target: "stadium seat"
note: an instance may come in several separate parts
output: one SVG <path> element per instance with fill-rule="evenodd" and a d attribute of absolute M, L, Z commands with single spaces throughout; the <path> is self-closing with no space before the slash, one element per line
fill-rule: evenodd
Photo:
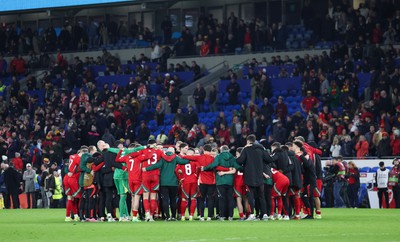
<path fill-rule="evenodd" d="M 371 168 L 369 167 L 362 167 L 361 169 L 360 167 L 360 172 L 366 172 L 366 173 L 370 172 Z"/>
<path fill-rule="evenodd" d="M 373 173 L 374 173 L 380 168 L 378 167 L 374 167 L 372 168 L 371 168 L 370 172 Z"/>

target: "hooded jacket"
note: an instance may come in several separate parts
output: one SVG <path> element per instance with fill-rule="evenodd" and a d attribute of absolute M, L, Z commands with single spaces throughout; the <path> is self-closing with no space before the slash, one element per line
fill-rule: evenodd
<path fill-rule="evenodd" d="M 175 173 L 175 168 L 177 164 L 187 164 L 190 162 L 189 161 L 181 158 L 175 154 L 171 152 L 167 152 L 166 154 L 161 156 L 161 159 L 157 163 L 146 168 L 146 171 L 152 171 L 150 170 L 160 169 L 160 186 L 178 186 L 178 180 Z"/>
<path fill-rule="evenodd" d="M 235 157 L 229 152 L 222 152 L 216 156 L 213 162 L 209 165 L 205 167 L 204 166 L 204 170 L 211 170 L 218 166 L 222 166 L 223 167 L 228 168 L 232 167 L 238 170 L 240 170 L 243 168 L 237 164 Z M 221 176 L 220 177 L 217 173 L 216 176 L 216 185 L 233 185 L 234 175 L 235 174 L 228 174 Z"/>
<path fill-rule="evenodd" d="M 291 183 L 292 178 L 292 174 L 291 172 L 293 168 L 293 167 L 286 152 L 282 149 L 280 148 L 276 148 L 271 156 L 271 157 L 275 164 L 276 169 L 282 172 L 289 180 Z"/>
<path fill-rule="evenodd" d="M 273 162 L 269 154 L 264 148 L 264 147 L 258 144 L 253 144 L 250 146 L 248 146 L 243 149 L 239 158 L 237 158 L 237 163 L 243 167 L 244 175 L 244 181 L 246 185 L 254 187 L 262 186 L 263 184 L 264 177 L 263 175 L 264 163 L 269 164 Z"/>
<path fill-rule="evenodd" d="M 302 188 L 302 167 L 300 162 L 296 157 L 295 153 L 292 151 L 288 151 L 287 153 L 292 164 L 293 164 L 292 177 L 291 183 L 290 186 L 296 189 L 298 189 Z"/>

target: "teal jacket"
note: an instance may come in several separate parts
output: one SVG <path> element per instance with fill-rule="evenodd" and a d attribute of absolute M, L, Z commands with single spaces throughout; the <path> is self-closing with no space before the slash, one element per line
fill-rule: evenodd
<path fill-rule="evenodd" d="M 202 169 L 207 170 L 211 170 L 217 167 L 217 166 L 221 166 L 227 168 L 233 167 L 237 170 L 241 170 L 242 168 L 236 161 L 235 157 L 230 153 L 228 152 L 222 152 L 215 157 L 214 162 L 207 166 Z M 234 174 L 228 174 L 221 176 L 220 177 L 217 173 L 216 176 L 216 185 L 233 185 L 234 178 Z"/>
<path fill-rule="evenodd" d="M 177 156 L 173 153 L 171 152 L 167 152 L 166 155 L 161 158 L 157 163 L 146 168 L 147 171 L 155 170 L 156 169 L 160 169 L 160 186 L 178 186 L 178 180 L 175 173 L 175 169 L 177 164 L 187 164 L 190 162 Z"/>

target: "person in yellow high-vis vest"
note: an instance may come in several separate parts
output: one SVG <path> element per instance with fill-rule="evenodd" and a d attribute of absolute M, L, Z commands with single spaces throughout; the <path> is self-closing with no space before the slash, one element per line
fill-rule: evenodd
<path fill-rule="evenodd" d="M 55 181 L 55 189 L 53 195 L 53 202 L 51 207 L 54 208 L 58 208 L 59 201 L 62 199 L 62 190 L 61 183 L 62 185 L 60 174 L 56 171 L 53 172 L 53 173 Z"/>

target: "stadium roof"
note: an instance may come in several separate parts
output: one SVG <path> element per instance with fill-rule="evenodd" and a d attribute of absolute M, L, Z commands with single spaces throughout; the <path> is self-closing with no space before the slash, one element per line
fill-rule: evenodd
<path fill-rule="evenodd" d="M 109 4 L 116 3 L 121 3 L 136 2 L 136 0 L 67 0 L 69 1 L 62 0 L 27 0 L 0 0 L 0 12 L 24 11 L 31 10 L 45 9 L 49 9 L 78 6 L 89 5 Z"/>

